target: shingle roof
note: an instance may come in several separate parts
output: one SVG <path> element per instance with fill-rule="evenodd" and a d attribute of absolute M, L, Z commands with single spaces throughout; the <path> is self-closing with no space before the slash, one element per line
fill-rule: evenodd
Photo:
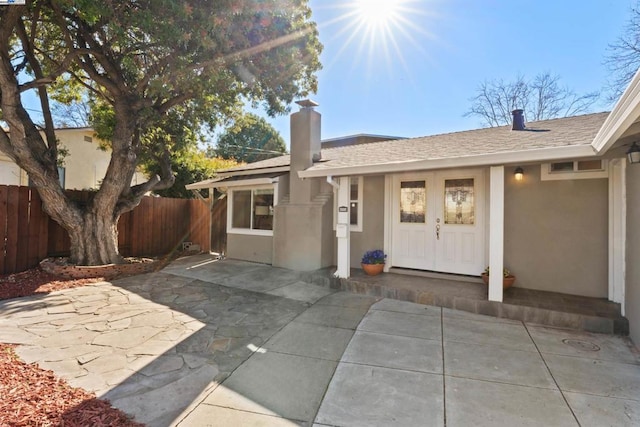
<path fill-rule="evenodd" d="M 284 155 L 282 156 L 276 157 L 239 166 L 219 171 L 224 173 L 236 171 L 242 171 L 267 168 L 271 168 L 285 166 L 290 166 L 290 155 Z"/>
<path fill-rule="evenodd" d="M 578 116 L 527 123 L 527 129 L 523 131 L 512 131 L 510 126 L 488 128 L 413 138 L 377 142 L 324 149 L 322 151 L 322 159 L 307 170 L 317 171 L 367 165 L 379 165 L 415 161 L 445 159 L 512 152 L 521 152 L 538 149 L 590 145 L 609 113 L 604 112 Z M 223 172 L 241 171 L 288 166 L 290 161 L 289 155 L 278 157 L 226 170 Z"/>

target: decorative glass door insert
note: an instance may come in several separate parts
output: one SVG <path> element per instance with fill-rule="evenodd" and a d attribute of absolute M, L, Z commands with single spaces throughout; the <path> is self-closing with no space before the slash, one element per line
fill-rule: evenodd
<path fill-rule="evenodd" d="M 468 179 L 446 179 L 444 185 L 444 224 L 457 224 L 474 225 L 475 221 L 475 202 L 474 181 L 473 177 Z"/>
<path fill-rule="evenodd" d="M 425 223 L 426 215 L 426 185 L 425 181 L 404 181 L 400 183 L 400 223 Z"/>

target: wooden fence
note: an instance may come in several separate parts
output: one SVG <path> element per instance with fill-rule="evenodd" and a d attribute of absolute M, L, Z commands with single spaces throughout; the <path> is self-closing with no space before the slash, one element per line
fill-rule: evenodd
<path fill-rule="evenodd" d="M 152 197 L 144 197 L 139 205 L 133 210 L 122 215 L 118 224 L 118 243 L 121 254 L 125 256 L 150 256 L 167 254 L 174 250 L 180 250 L 184 241 L 190 241 L 199 245 L 204 252 L 210 250 L 210 214 L 208 204 L 196 199 L 176 199 Z M 8 274 L 22 271 L 35 266 L 43 259 L 49 256 L 69 256 L 70 241 L 66 231 L 43 212 L 41 200 L 37 192 L 30 187 L 0 186 L 0 274 Z M 68 191 L 68 196 L 79 203 L 86 203 L 92 193 L 81 191 Z"/>
<path fill-rule="evenodd" d="M 42 211 L 40 199 L 34 191 L 27 187 L 7 186 L 0 186 L 0 274 L 23 271 L 37 264 L 41 259 L 46 257 L 47 251 L 47 233 L 49 217 Z"/>

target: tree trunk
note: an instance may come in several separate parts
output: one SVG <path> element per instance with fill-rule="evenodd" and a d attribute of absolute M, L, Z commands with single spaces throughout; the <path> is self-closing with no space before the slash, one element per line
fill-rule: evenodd
<path fill-rule="evenodd" d="M 98 265 L 122 263 L 123 259 L 118 250 L 118 242 L 117 223 L 121 214 L 136 207 L 145 191 L 133 195 L 130 186 L 131 180 L 137 163 L 133 140 L 136 127 L 137 112 L 130 107 L 135 102 L 119 100 L 114 107 L 116 120 L 113 137 L 111 143 L 112 155 L 106 174 L 98 191 L 85 207 L 80 209 L 81 221 L 77 223 L 60 222 L 68 231 L 71 241 L 71 254 L 70 261 L 77 265 Z"/>
<path fill-rule="evenodd" d="M 123 259 L 119 253 L 118 246 L 117 219 L 114 219 L 112 212 L 99 212 L 88 207 L 82 214 L 82 222 L 79 224 L 72 224 L 67 230 L 69 234 L 71 242 L 71 254 L 70 261 L 77 265 L 98 265 L 122 263 Z"/>

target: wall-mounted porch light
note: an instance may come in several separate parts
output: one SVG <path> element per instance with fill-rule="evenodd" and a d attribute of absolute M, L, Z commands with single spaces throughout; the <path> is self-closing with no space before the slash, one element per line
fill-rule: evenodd
<path fill-rule="evenodd" d="M 522 181 L 524 177 L 524 172 L 522 168 L 521 167 L 517 167 L 514 172 L 515 180 L 518 181 Z"/>
<path fill-rule="evenodd" d="M 640 148 L 635 141 L 632 145 L 627 152 L 628 161 L 630 164 L 639 163 L 640 163 Z"/>

